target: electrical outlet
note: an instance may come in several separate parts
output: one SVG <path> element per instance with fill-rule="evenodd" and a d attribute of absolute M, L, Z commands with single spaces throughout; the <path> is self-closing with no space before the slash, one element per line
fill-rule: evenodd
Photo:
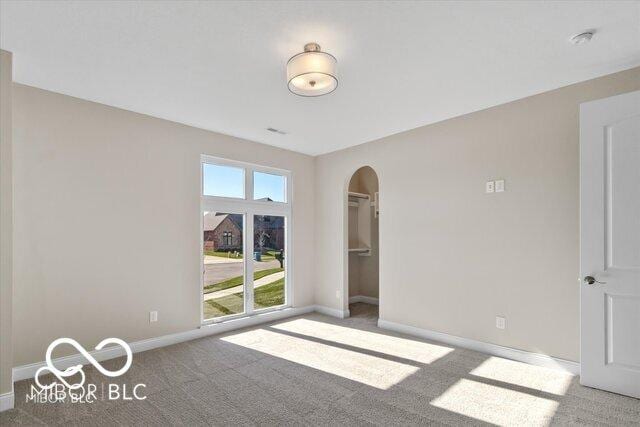
<path fill-rule="evenodd" d="M 506 329 L 506 317 L 496 316 L 496 328 L 501 329 Z"/>
<path fill-rule="evenodd" d="M 504 192 L 505 190 L 505 181 L 503 180 L 496 180 L 495 183 L 495 192 Z"/>
<path fill-rule="evenodd" d="M 336 298 L 339 299 L 340 299 L 341 295 L 341 294 L 340 290 L 337 290 L 336 293 Z"/>
<path fill-rule="evenodd" d="M 494 191 L 495 185 L 494 181 L 490 181 L 486 182 L 485 192 L 488 193 L 493 193 Z"/>
<path fill-rule="evenodd" d="M 158 312 L 156 311 L 150 311 L 149 314 L 149 321 L 150 323 L 155 322 L 157 322 L 158 318 Z"/>

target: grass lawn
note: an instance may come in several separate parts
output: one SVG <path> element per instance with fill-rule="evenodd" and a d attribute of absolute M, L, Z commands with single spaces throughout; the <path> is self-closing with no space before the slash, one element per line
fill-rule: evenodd
<path fill-rule="evenodd" d="M 278 251 L 270 251 L 272 250 L 266 252 L 266 254 L 261 254 L 261 260 L 264 261 L 268 261 L 275 260 L 276 258 L 275 256 Z"/>
<path fill-rule="evenodd" d="M 241 285 L 243 284 L 243 276 L 237 276 L 215 284 L 204 286 L 204 294 L 222 290 Z M 268 275 L 283 271 L 283 268 L 274 268 L 254 272 L 254 280 L 259 279 Z"/>
<path fill-rule="evenodd" d="M 239 292 L 234 294 L 215 299 L 204 301 L 203 306 L 205 319 L 223 316 L 233 314 L 242 313 L 244 307 L 243 292 Z M 284 278 L 258 288 L 254 292 L 254 308 L 258 309 L 281 305 L 285 303 L 284 290 Z"/>

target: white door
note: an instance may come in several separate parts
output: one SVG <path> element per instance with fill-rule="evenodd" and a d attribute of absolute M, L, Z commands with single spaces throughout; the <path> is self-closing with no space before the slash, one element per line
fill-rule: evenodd
<path fill-rule="evenodd" d="M 637 91 L 580 105 L 580 218 L 581 279 L 581 384 L 640 398 L 640 91 Z"/>

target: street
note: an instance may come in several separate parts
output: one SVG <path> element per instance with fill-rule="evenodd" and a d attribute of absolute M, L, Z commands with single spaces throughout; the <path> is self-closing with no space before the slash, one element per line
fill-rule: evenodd
<path fill-rule="evenodd" d="M 228 259 L 217 257 L 207 256 L 204 267 L 204 286 L 221 282 L 230 278 L 240 276 L 243 274 L 244 263 L 237 259 Z M 254 261 L 254 271 L 276 268 L 280 267 L 279 261 L 275 260 L 260 262 Z M 217 258 L 219 259 L 212 260 L 212 259 Z"/>

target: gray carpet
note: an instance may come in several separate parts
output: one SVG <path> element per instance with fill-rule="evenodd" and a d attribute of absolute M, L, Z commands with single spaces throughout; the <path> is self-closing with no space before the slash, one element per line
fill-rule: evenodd
<path fill-rule="evenodd" d="M 640 400 L 579 386 L 578 378 L 563 373 L 380 330 L 376 326 L 377 308 L 363 304 L 351 306 L 352 317 L 344 320 L 334 319 L 316 313 L 136 354 L 133 365 L 126 375 L 111 381 L 131 386 L 141 382 L 146 384 L 147 399 L 142 401 L 100 401 L 92 403 L 25 403 L 25 396 L 32 381 L 15 383 L 16 409 L 0 414 L 0 424 L 135 425 L 444 425 L 640 425 Z M 105 378 L 93 369 L 86 368 L 88 381 L 104 382 Z M 124 361 L 116 359 L 105 363 L 111 369 L 118 369 Z"/>

